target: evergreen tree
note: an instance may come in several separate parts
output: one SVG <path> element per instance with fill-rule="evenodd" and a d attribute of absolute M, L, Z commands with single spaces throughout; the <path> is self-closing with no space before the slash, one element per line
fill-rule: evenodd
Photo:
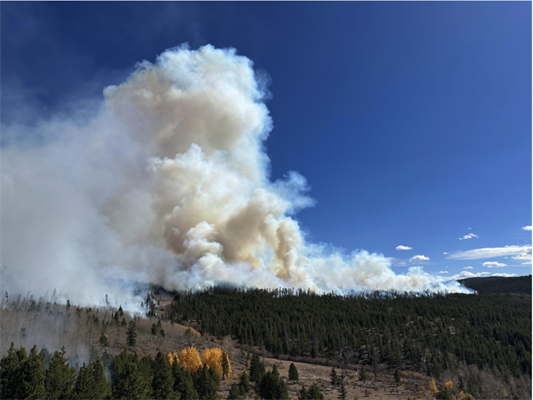
<path fill-rule="evenodd" d="M 305 386 L 302 386 L 302 388 L 299 393 L 298 400 L 324 400 L 324 396 L 321 392 L 319 387 L 314 382 L 311 387 L 307 390 L 306 390 Z"/>
<path fill-rule="evenodd" d="M 344 381 L 344 375 L 341 375 L 339 381 L 340 379 L 340 385 L 338 399 L 341 400 L 346 400 L 347 392 L 345 388 Z"/>
<path fill-rule="evenodd" d="M 150 397 L 151 391 L 150 382 L 146 380 L 145 376 L 140 372 L 137 357 L 135 356 L 130 356 L 125 350 L 114 360 L 112 368 L 113 381 L 112 394 L 114 399 L 144 399 Z"/>
<path fill-rule="evenodd" d="M 214 380 L 212 375 L 208 366 L 204 365 L 203 367 L 199 368 L 195 376 L 195 387 L 197 392 L 200 399 L 217 399 L 218 383 Z"/>
<path fill-rule="evenodd" d="M 279 377 L 279 373 L 276 371 L 268 371 L 262 378 L 256 388 L 258 395 L 263 399 L 279 399 L 283 400 L 288 399 L 288 391 L 285 382 Z"/>
<path fill-rule="evenodd" d="M 74 387 L 72 398 L 81 400 L 86 399 L 97 399 L 96 394 L 96 389 L 94 379 L 92 372 L 89 367 L 86 367 L 84 362 L 79 371 Z"/>
<path fill-rule="evenodd" d="M 22 385 L 21 391 L 19 394 L 21 398 L 28 399 L 41 399 L 46 398 L 47 394 L 45 383 L 46 370 L 44 365 L 44 361 L 38 353 L 35 345 L 31 350 L 28 358 L 21 365 Z"/>
<path fill-rule="evenodd" d="M 234 383 L 231 387 L 228 395 L 227 400 L 240 400 L 244 398 L 241 388 L 242 387 L 238 384 Z"/>
<path fill-rule="evenodd" d="M 291 363 L 289 369 L 289 380 L 296 381 L 300 378 L 299 377 L 297 369 L 294 363 Z"/>
<path fill-rule="evenodd" d="M 365 367 L 363 366 L 361 369 L 360 373 L 359 380 L 363 381 L 365 384 L 368 377 L 367 376 L 367 372 Z"/>
<path fill-rule="evenodd" d="M 0 399 L 9 399 L 22 398 L 20 391 L 20 382 L 22 382 L 22 376 L 21 365 L 26 359 L 25 349 L 23 354 L 15 350 L 13 342 L 11 342 L 11 345 L 6 356 L 2 357 L 0 361 Z"/>
<path fill-rule="evenodd" d="M 76 380 L 75 368 L 69 366 L 65 357 L 66 352 L 63 346 L 61 351 L 54 352 L 48 369 L 46 373 L 46 390 L 48 393 L 49 398 L 56 399 L 67 399 L 71 398 L 72 391 Z"/>
<path fill-rule="evenodd" d="M 261 361 L 259 356 L 257 354 L 253 354 L 250 367 L 250 381 L 255 382 L 257 383 L 261 381 L 261 379 L 265 373 L 265 369 L 264 366 Z"/>
<path fill-rule="evenodd" d="M 108 340 L 107 336 L 103 333 L 102 333 L 99 339 L 99 343 L 103 345 L 104 346 L 108 346 Z"/>
<path fill-rule="evenodd" d="M 401 379 L 398 369 L 396 369 L 394 375 L 394 379 L 397 385 L 399 385 L 401 381 Z"/>
<path fill-rule="evenodd" d="M 129 324 L 127 330 L 127 345 L 130 346 L 135 346 L 137 338 L 137 331 L 135 322 L 132 319 Z"/>
<path fill-rule="evenodd" d="M 244 372 L 241 374 L 239 385 L 242 390 L 243 393 L 246 394 L 249 392 L 250 388 L 250 384 L 248 376 L 246 373 L 246 371 L 242 371 Z"/>
<path fill-rule="evenodd" d="M 95 396 L 94 399 L 104 399 L 108 398 L 111 394 L 111 387 L 106 378 L 103 365 L 99 358 L 90 362 L 88 368 L 90 369 L 93 379 L 95 387 L 94 392 Z"/>
<path fill-rule="evenodd" d="M 158 352 L 154 361 L 153 366 L 152 392 L 155 399 L 175 399 L 174 391 L 173 389 L 174 381 L 170 364 L 166 356 L 162 353 Z"/>
<path fill-rule="evenodd" d="M 193 378 L 190 373 L 187 369 L 181 366 L 176 361 L 172 365 L 172 374 L 174 378 L 174 385 L 173 389 L 176 395 L 179 393 L 181 398 L 187 400 L 197 400 L 199 397 L 194 386 Z"/>
<path fill-rule="evenodd" d="M 336 371 L 332 366 L 332 369 L 330 373 L 331 383 L 334 387 L 335 386 L 339 384 L 339 378 L 336 372 Z"/>

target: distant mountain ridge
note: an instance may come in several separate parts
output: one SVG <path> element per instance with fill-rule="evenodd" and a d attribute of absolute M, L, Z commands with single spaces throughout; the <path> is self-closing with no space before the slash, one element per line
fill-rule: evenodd
<path fill-rule="evenodd" d="M 508 277 L 478 277 L 459 280 L 460 283 L 464 286 L 474 290 L 481 294 L 482 293 L 509 293 L 532 294 L 532 275 L 526 275 L 528 276 Z"/>

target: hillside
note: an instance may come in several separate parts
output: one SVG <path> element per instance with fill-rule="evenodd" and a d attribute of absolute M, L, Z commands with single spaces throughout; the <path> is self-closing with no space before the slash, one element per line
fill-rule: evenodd
<path fill-rule="evenodd" d="M 463 279 L 459 281 L 462 285 L 474 290 L 480 294 L 491 293 L 511 293 L 532 294 L 532 278 L 531 274 L 526 276 L 510 277 L 480 277 Z"/>

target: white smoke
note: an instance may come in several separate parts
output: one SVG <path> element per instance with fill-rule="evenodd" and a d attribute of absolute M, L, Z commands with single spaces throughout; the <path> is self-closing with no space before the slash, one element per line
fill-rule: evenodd
<path fill-rule="evenodd" d="M 346 255 L 334 249 L 307 243 L 293 214 L 314 203 L 306 195 L 306 180 L 293 171 L 283 181 L 271 182 L 269 178 L 269 160 L 262 145 L 273 126 L 264 102 L 265 91 L 254 73 L 251 61 L 230 49 L 222 50 L 207 46 L 194 51 L 182 47 L 165 51 L 154 64 L 142 62 L 124 84 L 105 88 L 103 101 L 89 118 L 86 112 L 67 116 L 54 116 L 34 126 L 2 126 L 4 136 L 2 182 L 2 289 L 40 295 L 57 289 L 78 303 L 96 303 L 109 293 L 118 298 L 127 296 L 127 290 L 109 284 L 109 279 L 158 283 L 169 289 L 200 288 L 222 282 L 261 287 L 293 287 L 320 290 L 393 290 L 408 291 L 465 290 L 452 283 L 445 284 L 415 266 L 405 275 L 394 274 L 388 259 L 381 255 L 359 251 Z"/>

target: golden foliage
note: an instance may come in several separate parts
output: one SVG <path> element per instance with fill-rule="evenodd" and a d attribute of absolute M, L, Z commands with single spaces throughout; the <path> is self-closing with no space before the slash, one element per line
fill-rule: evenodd
<path fill-rule="evenodd" d="M 175 360 L 179 363 L 179 357 L 177 353 L 176 352 L 172 353 L 170 351 L 167 355 L 167 358 L 170 364 L 170 365 L 174 365 L 173 364 Z"/>
<path fill-rule="evenodd" d="M 221 377 L 223 377 L 223 367 L 222 369 L 223 353 L 220 348 L 214 348 L 212 349 L 205 349 L 202 354 L 202 364 L 206 364 L 209 367 L 215 370 L 216 373 Z M 229 356 L 225 355 L 228 362 L 229 368 L 228 376 L 232 374 L 231 365 L 229 361 Z"/>
<path fill-rule="evenodd" d="M 432 379 L 429 385 L 429 391 L 430 391 L 435 394 L 438 393 L 438 390 L 436 386 L 435 380 Z"/>
<path fill-rule="evenodd" d="M 446 388 L 449 390 L 453 389 L 453 382 L 451 381 L 449 381 L 445 383 Z"/>
<path fill-rule="evenodd" d="M 184 367 L 190 370 L 192 373 L 196 373 L 201 366 L 202 365 L 199 353 L 194 347 L 189 347 L 184 349 L 180 352 L 179 359 L 179 364 Z"/>
<path fill-rule="evenodd" d="M 458 399 L 461 400 L 475 400 L 475 398 L 470 394 L 465 394 L 464 391 L 460 391 Z"/>

